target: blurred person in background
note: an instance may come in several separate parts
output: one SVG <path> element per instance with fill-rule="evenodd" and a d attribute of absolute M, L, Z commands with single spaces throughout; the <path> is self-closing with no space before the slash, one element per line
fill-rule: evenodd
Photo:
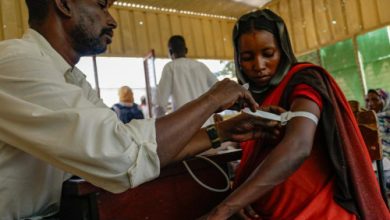
<path fill-rule="evenodd" d="M 157 117 L 160 117 L 166 114 L 169 99 L 171 98 L 172 102 L 172 110 L 175 111 L 180 107 L 189 102 L 197 98 L 210 88 L 213 85 L 219 80 L 214 76 L 206 65 L 198 61 L 186 57 L 188 51 L 184 37 L 180 35 L 174 35 L 169 39 L 168 44 L 169 55 L 172 60 L 164 66 L 160 81 L 159 80 L 156 98 L 156 103 L 157 107 L 155 109 Z M 204 125 L 205 126 L 213 123 L 213 119 L 211 116 Z"/>
<path fill-rule="evenodd" d="M 118 94 L 120 102 L 115 104 L 110 108 L 115 111 L 119 119 L 124 123 L 128 123 L 133 119 L 144 119 L 144 115 L 141 108 L 138 104 L 134 103 L 134 96 L 132 91 L 130 87 L 126 86 L 122 86 L 118 91 Z"/>

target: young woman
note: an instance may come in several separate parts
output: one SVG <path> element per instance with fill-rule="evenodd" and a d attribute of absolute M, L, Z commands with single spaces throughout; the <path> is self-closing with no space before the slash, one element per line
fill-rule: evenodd
<path fill-rule="evenodd" d="M 390 219 L 388 210 L 381 197 L 367 151 L 351 110 L 343 94 L 331 76 L 323 68 L 307 63 L 298 63 L 293 53 L 285 24 L 281 18 L 269 10 L 259 10 L 242 16 L 234 26 L 233 37 L 238 80 L 243 84 L 249 83 L 249 89 L 259 105 L 278 105 L 291 112 L 304 112 L 300 116 L 291 118 L 284 127 L 280 139 L 276 141 L 262 139 L 242 143 L 243 156 L 237 172 L 234 192 L 210 213 L 207 219 L 226 219 L 249 205 L 255 211 L 256 215 L 246 212 L 246 217 L 262 219 L 342 219 Z"/>

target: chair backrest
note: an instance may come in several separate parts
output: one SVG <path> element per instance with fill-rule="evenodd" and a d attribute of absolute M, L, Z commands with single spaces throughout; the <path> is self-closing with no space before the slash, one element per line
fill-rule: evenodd
<path fill-rule="evenodd" d="M 356 100 L 349 100 L 348 102 L 352 110 L 355 115 L 356 116 L 360 109 L 360 105 L 358 101 Z"/>
<path fill-rule="evenodd" d="M 356 117 L 358 124 L 364 140 L 369 152 L 371 160 L 381 160 L 383 156 L 382 155 L 382 149 L 380 137 L 378 127 L 376 116 L 376 114 L 374 111 L 370 110 L 371 111 L 361 111 L 357 112 Z"/>
<path fill-rule="evenodd" d="M 382 159 L 382 147 L 379 132 L 376 113 L 372 110 L 369 111 L 361 109 L 358 106 L 356 112 L 354 111 L 354 107 L 356 111 L 356 103 L 352 102 L 353 103 L 349 102 L 354 113 L 360 130 L 370 155 L 371 160 L 375 162 L 377 168 L 378 180 L 382 197 L 387 207 L 389 208 L 385 183 L 384 173 Z"/>

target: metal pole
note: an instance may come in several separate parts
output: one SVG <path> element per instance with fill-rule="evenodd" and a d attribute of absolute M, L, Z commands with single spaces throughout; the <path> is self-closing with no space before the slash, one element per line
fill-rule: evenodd
<path fill-rule="evenodd" d="M 359 76 L 360 76 L 363 93 L 363 99 L 367 92 L 367 88 L 366 79 L 364 71 L 364 69 L 362 61 L 361 56 L 358 49 L 357 37 L 355 34 L 352 38 L 352 39 L 354 54 L 355 61 L 357 65 L 358 69 Z"/>

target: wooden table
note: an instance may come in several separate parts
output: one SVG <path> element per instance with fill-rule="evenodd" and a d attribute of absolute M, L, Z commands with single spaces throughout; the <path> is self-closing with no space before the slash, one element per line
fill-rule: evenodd
<path fill-rule="evenodd" d="M 194 181 L 187 171 L 182 163 L 177 163 L 162 169 L 160 177 L 152 181 L 119 194 L 114 194 L 106 191 L 80 179 L 72 179 L 63 183 L 63 192 L 61 206 L 61 219 L 67 219 L 76 220 L 80 219 L 121 220 L 154 220 L 185 220 L 196 219 L 209 211 L 229 194 L 229 192 L 218 193 L 207 190 Z M 224 188 L 226 185 L 226 181 L 222 174 L 213 166 L 209 163 L 199 158 L 193 158 L 187 161 L 192 170 L 202 181 L 210 186 L 217 188 Z M 241 156 L 241 151 L 233 151 L 210 156 L 207 156 L 218 164 L 226 171 L 228 170 L 227 162 L 239 160 Z"/>

